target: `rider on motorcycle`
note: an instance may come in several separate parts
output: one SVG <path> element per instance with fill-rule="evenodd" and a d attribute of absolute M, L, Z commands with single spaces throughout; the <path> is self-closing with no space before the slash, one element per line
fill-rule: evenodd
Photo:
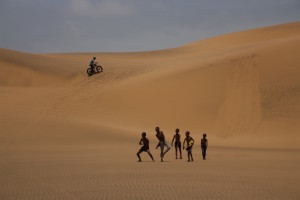
<path fill-rule="evenodd" d="M 95 59 L 96 61 L 96 57 L 93 57 L 91 61 L 90 62 L 90 66 L 93 72 L 95 72 L 94 67 L 96 64 Z"/>

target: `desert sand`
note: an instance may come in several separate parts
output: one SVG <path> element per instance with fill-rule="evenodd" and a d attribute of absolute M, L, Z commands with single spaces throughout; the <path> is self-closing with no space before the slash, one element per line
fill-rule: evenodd
<path fill-rule="evenodd" d="M 0 49 L 0 199 L 6 200 L 17 199 L 185 199 L 300 199 L 300 21 L 228 34 L 203 40 L 172 49 L 146 52 L 120 53 L 68 53 L 36 54 Z M 187 162 L 186 151 L 183 151 L 183 160 L 175 160 L 174 146 L 166 156 L 163 163 L 159 162 L 159 150 L 154 149 L 157 143 L 154 129 L 157 125 L 164 131 L 167 141 L 171 142 L 175 129 L 179 128 L 183 140 L 185 131 L 189 130 L 195 141 L 193 152 L 195 162 Z M 138 164 L 136 154 L 140 147 L 138 143 L 144 130 L 150 141 L 150 150 L 157 161 L 153 163 L 146 153 L 141 154 L 143 162 Z M 97 56 L 97 61 L 103 66 L 104 72 L 88 77 L 85 71 L 92 56 Z M 208 136 L 209 144 L 206 161 L 201 160 L 200 140 L 204 131 Z"/>

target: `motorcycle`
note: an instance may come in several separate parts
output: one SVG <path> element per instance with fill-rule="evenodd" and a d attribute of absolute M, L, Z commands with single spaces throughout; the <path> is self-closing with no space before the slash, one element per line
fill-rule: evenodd
<path fill-rule="evenodd" d="M 91 67 L 90 66 L 87 70 L 88 77 L 89 76 L 90 76 L 94 74 L 103 72 L 103 70 L 102 66 L 96 64 L 94 65 L 94 69 L 93 71 Z"/>

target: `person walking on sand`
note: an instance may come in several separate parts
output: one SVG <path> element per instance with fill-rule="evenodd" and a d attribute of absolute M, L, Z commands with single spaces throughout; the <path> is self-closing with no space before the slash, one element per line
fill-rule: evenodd
<path fill-rule="evenodd" d="M 190 138 L 190 133 L 188 130 L 186 133 L 186 137 L 184 141 L 183 142 L 183 149 L 185 149 L 185 142 L 187 143 L 187 147 L 186 149 L 188 153 L 188 162 L 192 161 L 193 162 L 192 150 L 194 142 L 194 140 L 191 136 Z"/>
<path fill-rule="evenodd" d="M 175 131 L 175 133 L 172 140 L 171 146 L 173 146 L 174 139 L 175 141 L 175 150 L 176 160 L 177 158 L 177 152 L 179 148 L 180 155 L 180 159 L 182 159 L 181 144 L 181 142 L 180 137 L 181 137 L 179 133 L 179 129 L 177 128 Z"/>
<path fill-rule="evenodd" d="M 142 134 L 142 137 L 139 143 L 139 145 L 143 145 L 137 153 L 137 156 L 139 160 L 137 161 L 140 162 L 142 161 L 140 155 L 143 152 L 147 152 L 148 154 L 151 158 L 154 163 L 154 159 L 151 153 L 150 154 L 149 145 L 149 140 L 150 139 L 146 138 L 146 134 L 144 131 Z"/>
<path fill-rule="evenodd" d="M 203 137 L 201 140 L 201 146 L 202 152 L 203 160 L 206 160 L 206 152 L 208 145 L 208 140 L 206 138 L 206 132 L 205 134 L 204 132 Z"/>
<path fill-rule="evenodd" d="M 163 158 L 166 153 L 170 150 L 170 147 L 168 143 L 166 142 L 164 134 L 162 131 L 161 132 L 159 127 L 156 127 L 155 132 L 156 130 L 156 136 L 159 141 L 159 142 L 156 147 L 156 150 L 159 146 L 161 149 L 161 155 L 160 153 L 161 158 L 161 162 L 163 162 Z M 164 146 L 168 147 L 167 148 L 165 152 L 164 151 Z"/>

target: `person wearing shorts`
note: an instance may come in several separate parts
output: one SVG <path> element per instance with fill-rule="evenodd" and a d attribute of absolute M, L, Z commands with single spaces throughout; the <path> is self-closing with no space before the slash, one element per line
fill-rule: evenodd
<path fill-rule="evenodd" d="M 174 133 L 173 139 L 171 144 L 173 147 L 174 139 L 175 141 L 175 150 L 176 160 L 177 158 L 177 153 L 179 148 L 180 155 L 180 159 L 182 159 L 181 144 L 180 136 L 178 127 L 175 131 L 175 135 Z"/>
<path fill-rule="evenodd" d="M 190 136 L 190 132 L 188 130 L 186 133 L 186 137 L 184 141 L 183 142 L 183 149 L 185 149 L 185 142 L 187 143 L 187 147 L 186 149 L 188 153 L 188 162 L 191 162 L 189 161 L 193 162 L 192 150 L 194 142 L 194 139 Z"/>
<path fill-rule="evenodd" d="M 151 158 L 154 163 L 154 159 L 151 153 L 150 154 L 149 145 L 149 140 L 150 139 L 146 138 L 146 134 L 144 131 L 142 134 L 142 137 L 139 143 L 141 145 L 143 145 L 137 153 L 137 156 L 139 160 L 137 161 L 140 162 L 142 161 L 140 155 L 143 152 L 147 152 L 148 154 Z"/>

